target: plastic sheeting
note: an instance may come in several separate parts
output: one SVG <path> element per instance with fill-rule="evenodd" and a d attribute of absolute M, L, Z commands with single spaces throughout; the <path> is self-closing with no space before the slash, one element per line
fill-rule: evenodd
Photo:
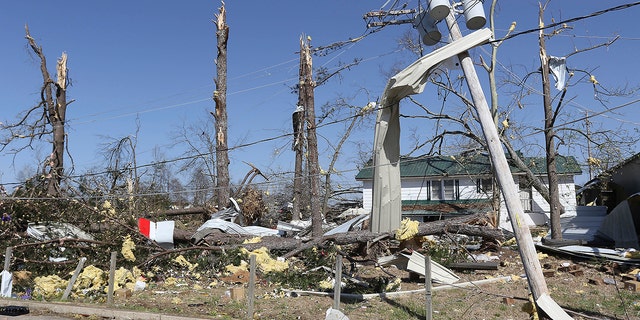
<path fill-rule="evenodd" d="M 60 222 L 53 222 L 37 223 L 29 222 L 27 228 L 27 234 L 32 237 L 38 240 L 43 241 L 55 239 L 62 239 L 66 238 L 75 239 L 95 240 L 92 235 L 85 232 L 72 224 Z"/>
<path fill-rule="evenodd" d="M 556 89 L 562 91 L 566 85 L 568 70 L 566 64 L 566 57 L 559 57 L 549 56 L 549 66 L 550 70 L 556 81 L 555 85 Z"/>
<path fill-rule="evenodd" d="M 6 270 L 4 270 L 0 273 L 1 275 L 1 284 L 0 297 L 11 297 L 12 293 L 12 283 L 13 285 L 12 273 Z"/>

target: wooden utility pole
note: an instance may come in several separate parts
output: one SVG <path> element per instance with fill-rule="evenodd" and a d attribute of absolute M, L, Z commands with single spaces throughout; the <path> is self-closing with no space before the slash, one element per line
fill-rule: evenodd
<path fill-rule="evenodd" d="M 216 63 L 217 75 L 214 80 L 216 88 L 213 94 L 213 99 L 215 103 L 215 113 L 212 113 L 215 120 L 216 144 L 216 163 L 217 177 L 216 181 L 217 193 L 217 203 L 220 208 L 228 204 L 230 195 L 229 180 L 230 182 L 228 169 L 229 163 L 227 136 L 227 109 L 226 102 L 227 80 L 227 46 L 229 31 L 229 27 L 226 23 L 226 10 L 222 1 L 222 5 L 219 10 L 219 14 L 215 15 L 216 19 L 215 24 L 217 29 L 216 33 L 217 43 L 217 54 Z"/>
<path fill-rule="evenodd" d="M 548 290 L 537 255 L 530 231 L 523 217 L 523 210 L 515 184 L 500 141 L 499 136 L 481 86 L 472 60 L 467 51 L 458 55 L 472 98 L 485 138 L 493 164 L 496 170 L 497 179 L 502 191 L 520 253 L 523 264 L 532 293 L 535 299 L 548 295 Z M 446 18 L 452 40 L 454 41 L 463 38 L 452 11 Z"/>
<path fill-rule="evenodd" d="M 314 99 L 314 89 L 315 85 L 312 75 L 312 61 L 310 53 L 310 37 L 300 36 L 300 68 L 301 72 L 300 89 L 304 108 L 306 113 L 307 149 L 307 166 L 309 177 L 310 208 L 312 220 L 312 233 L 313 237 L 321 237 L 323 232 L 322 225 L 323 218 L 321 210 L 319 194 L 319 166 L 315 118 Z"/>
<path fill-rule="evenodd" d="M 549 58 L 546 52 L 545 40 L 543 15 L 544 9 L 541 3 L 539 9 L 539 24 L 540 28 L 539 33 L 540 57 L 543 92 L 543 100 L 545 120 L 544 129 L 546 152 L 546 162 L 549 191 L 550 220 L 551 230 L 551 239 L 562 239 L 561 227 L 560 222 L 561 207 L 559 199 L 558 180 L 556 165 L 555 130 L 554 128 L 555 116 L 551 104 L 551 96 L 549 70 Z"/>

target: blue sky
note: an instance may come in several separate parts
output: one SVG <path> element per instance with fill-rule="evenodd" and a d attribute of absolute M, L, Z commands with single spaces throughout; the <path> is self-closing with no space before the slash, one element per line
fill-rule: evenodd
<path fill-rule="evenodd" d="M 214 1 L 32 1 L 7 1 L 0 12 L 0 38 L 2 50 L 0 86 L 3 98 L 0 121 L 10 123 L 23 111 L 37 103 L 41 81 L 38 63 L 28 49 L 24 37 L 24 25 L 29 24 L 31 34 L 44 49 L 51 73 L 61 52 L 67 52 L 72 85 L 67 92 L 74 101 L 67 110 L 69 149 L 73 156 L 77 174 L 89 169 L 104 167 L 105 161 L 100 149 L 105 142 L 136 134 L 136 122 L 140 125 L 138 136 L 138 164 L 154 162 L 154 150 L 160 150 L 165 160 L 182 157 L 181 145 L 175 146 L 172 136 L 179 128 L 203 120 L 214 107 L 211 97 L 214 88 L 216 41 L 213 20 L 221 3 Z M 267 173 L 292 172 L 294 159 L 290 138 L 277 138 L 291 131 L 290 119 L 298 98 L 290 89 L 297 82 L 299 37 L 304 34 L 312 37 L 312 45 L 321 46 L 362 36 L 367 30 L 363 15 L 369 11 L 391 8 L 394 1 L 227 1 L 227 22 L 230 27 L 228 50 L 228 89 L 229 139 L 232 181 L 240 181 L 249 168 L 244 162 L 251 162 Z M 631 8 L 572 23 L 573 30 L 548 40 L 549 55 L 563 56 L 574 49 L 605 42 L 617 34 L 622 37 L 611 46 L 572 56 L 568 66 L 592 70 L 601 84 L 610 88 L 638 87 L 640 67 L 636 60 L 640 37 L 636 23 L 640 6 Z M 340 96 L 354 106 L 363 106 L 380 98 L 391 68 L 404 68 L 416 58 L 399 48 L 398 40 L 403 33 L 416 30 L 406 24 L 389 27 L 325 56 L 314 56 L 314 66 L 334 69 L 359 57 L 364 61 L 315 90 L 316 109 Z M 522 77 L 539 66 L 536 32 L 505 41 L 498 52 L 500 81 Z M 342 174 L 334 179 L 353 186 L 360 151 L 371 150 L 374 118 L 370 117 L 354 134 L 345 147 L 337 168 Z M 534 28 L 538 25 L 538 1 L 501 1 L 497 13 L 497 37 L 504 35 L 512 21 L 517 21 L 516 32 Z M 18 183 L 19 172 L 29 168 L 32 172 L 50 151 L 50 145 L 43 144 L 17 157 L 6 153 L 0 154 L 0 183 Z M 624 3 L 620 1 L 576 1 L 551 1 L 545 15 L 546 21 L 569 19 Z M 501 93 L 500 102 L 509 112 L 511 123 L 539 127 L 542 123 L 541 97 L 533 93 L 526 99 L 524 109 L 517 108 L 510 95 L 512 88 Z M 566 119 L 577 118 L 586 110 L 601 112 L 604 107 L 594 102 L 592 88 L 584 84 L 571 93 L 572 103 L 566 110 Z M 636 104 L 591 120 L 609 128 L 635 129 L 640 121 Z M 326 169 L 331 154 L 328 144 L 337 142 L 346 124 L 339 123 L 319 128 L 321 166 Z M 403 127 L 408 142 L 414 136 L 426 137 L 433 133 L 434 125 L 409 120 Z M 442 103 L 435 90 L 428 89 L 418 98 L 435 107 Z M 610 99 L 608 108 L 634 100 L 638 96 Z M 539 134 L 521 142 L 523 146 L 543 145 Z M 471 52 L 475 59 L 481 54 L 487 60 L 490 47 L 486 45 Z M 564 149 L 584 160 L 584 151 Z M 484 87 L 487 82 L 486 72 L 477 69 Z M 418 1 L 407 1 L 407 8 L 417 8 Z M 539 90 L 539 81 L 536 76 L 530 86 Z M 529 148 L 532 153 L 541 153 L 541 148 Z M 440 29 L 446 37 L 445 25 L 441 22 Z M 418 113 L 410 109 L 405 113 Z"/>

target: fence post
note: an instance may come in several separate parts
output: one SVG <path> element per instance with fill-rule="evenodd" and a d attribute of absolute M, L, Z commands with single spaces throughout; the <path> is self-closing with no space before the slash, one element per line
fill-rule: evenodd
<path fill-rule="evenodd" d="M 334 291 L 334 298 L 333 309 L 335 310 L 339 310 L 340 308 L 341 284 L 342 268 L 342 255 L 338 254 L 336 257 L 336 261 Z"/>
<path fill-rule="evenodd" d="M 255 286 L 256 268 L 256 255 L 251 253 L 250 258 L 250 270 L 248 300 L 248 319 L 253 319 L 254 311 Z"/>
<path fill-rule="evenodd" d="M 112 306 L 113 302 L 114 289 L 115 279 L 115 274 L 116 262 L 117 252 L 111 252 L 110 269 L 108 287 L 108 291 L 107 304 Z"/>
<path fill-rule="evenodd" d="M 431 270 L 431 259 L 430 255 L 425 255 L 425 290 L 426 295 L 425 316 L 425 320 L 432 320 L 432 288 L 431 281 L 432 283 Z"/>
<path fill-rule="evenodd" d="M 72 277 L 69 282 L 65 291 L 61 299 L 63 301 L 67 299 L 76 280 L 83 268 L 85 262 L 87 258 L 85 257 L 80 258 L 80 259 Z"/>
<path fill-rule="evenodd" d="M 6 250 L 4 265 L 4 269 L 3 270 L 9 271 L 12 257 L 12 253 L 13 247 L 7 247 Z"/>

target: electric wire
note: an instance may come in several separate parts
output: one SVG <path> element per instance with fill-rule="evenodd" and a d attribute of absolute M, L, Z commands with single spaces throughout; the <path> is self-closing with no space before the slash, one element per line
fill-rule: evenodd
<path fill-rule="evenodd" d="M 640 2 L 635 2 L 595 12 L 585 16 L 564 20 L 560 22 L 545 26 L 543 29 L 555 27 L 564 23 L 572 22 L 596 16 L 609 12 L 628 8 L 640 4 Z M 291 136 L 293 133 L 286 133 L 281 135 L 269 137 L 242 144 L 229 148 L 229 150 L 233 150 L 271 141 Z M 199 154 L 197 155 L 182 157 L 145 164 L 139 166 L 136 168 L 143 168 L 150 167 L 155 165 L 171 163 L 185 160 L 189 160 L 204 156 L 205 154 Z M 600 115 L 640 102 L 639 99 L 590 115 L 589 117 Z M 168 108 L 205 101 L 210 99 L 210 98 L 184 102 L 179 104 L 161 107 L 154 110 L 162 110 Z M 510 35 L 500 40 L 507 40 L 523 34 L 534 32 L 541 28 L 536 28 Z M 107 171 L 97 173 L 88 173 L 76 176 L 71 176 L 68 178 L 76 178 L 93 175 L 106 174 Z M 558 127 L 565 126 L 577 122 L 585 120 L 586 117 L 579 119 L 555 126 Z M 324 126 L 337 123 L 341 121 L 346 121 L 352 117 L 330 122 L 323 125 Z M 20 185 L 24 182 L 12 182 L 10 183 L 1 183 L 0 185 Z M 276 65 L 275 66 L 286 64 L 297 59 L 293 59 Z M 245 90 L 236 93 L 249 91 L 252 89 Z M 347 171 L 359 171 L 356 169 L 352 169 Z M 505 70 L 509 69 L 501 65 Z M 276 82 L 282 83 L 288 80 Z M 149 110 L 145 112 L 152 112 L 153 110 Z M 496 43 L 498 40 L 494 40 Z"/>
<path fill-rule="evenodd" d="M 543 30 L 557 27 L 557 26 L 590 18 L 616 11 L 627 9 L 636 5 L 640 5 L 640 1 L 616 6 L 594 12 L 593 13 L 556 22 L 540 27 L 529 29 L 511 34 L 504 37 L 503 38 L 490 41 L 492 43 L 498 43 L 502 41 L 510 39 L 523 35 Z"/>

